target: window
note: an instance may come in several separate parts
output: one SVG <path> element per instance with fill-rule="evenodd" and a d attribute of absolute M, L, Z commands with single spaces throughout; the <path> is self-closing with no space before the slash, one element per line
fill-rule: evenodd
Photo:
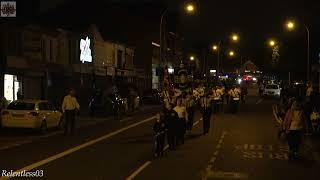
<path fill-rule="evenodd" d="M 42 102 L 38 104 L 39 108 L 39 110 L 49 110 L 49 108 L 48 103 L 44 102 Z"/>
<path fill-rule="evenodd" d="M 7 108 L 9 110 L 34 110 L 35 106 L 35 104 L 34 103 L 18 102 L 15 101 L 15 102 L 10 103 Z"/>

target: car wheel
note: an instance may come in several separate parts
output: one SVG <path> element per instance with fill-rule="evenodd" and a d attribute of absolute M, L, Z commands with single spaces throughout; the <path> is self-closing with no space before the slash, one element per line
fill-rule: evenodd
<path fill-rule="evenodd" d="M 43 134 L 47 133 L 47 125 L 46 120 L 43 120 L 40 126 L 40 133 Z"/>

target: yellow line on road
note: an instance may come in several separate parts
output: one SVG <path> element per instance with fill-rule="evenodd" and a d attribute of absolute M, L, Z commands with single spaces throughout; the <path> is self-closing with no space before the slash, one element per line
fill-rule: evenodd
<path fill-rule="evenodd" d="M 149 118 L 120 129 L 118 130 L 105 135 L 93 140 L 87 142 L 78 146 L 72 148 L 68 150 L 62 152 L 58 154 L 52 156 L 48 158 L 32 164 L 15 171 L 16 172 L 20 172 L 26 170 L 24 171 L 29 171 L 36 168 L 46 164 L 53 161 L 61 158 L 75 152 L 92 145 L 116 135 L 125 131 L 132 128 L 142 124 L 150 121 L 154 119 L 156 117 L 154 116 L 153 116 Z M 9 179 L 6 177 L 1 177 L 0 180 Z"/>
<path fill-rule="evenodd" d="M 139 173 L 149 165 L 151 164 L 151 161 L 148 161 L 146 162 L 141 166 L 134 172 L 128 177 L 127 176 L 126 180 L 131 180 L 135 178 Z"/>

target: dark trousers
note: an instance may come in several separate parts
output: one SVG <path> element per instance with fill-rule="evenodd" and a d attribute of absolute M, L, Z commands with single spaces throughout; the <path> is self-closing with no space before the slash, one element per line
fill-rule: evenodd
<path fill-rule="evenodd" d="M 303 132 L 299 130 L 290 130 L 287 137 L 288 141 L 288 145 L 289 147 L 290 153 L 298 153 L 299 151 L 300 146 L 301 144 Z"/>
<path fill-rule="evenodd" d="M 177 134 L 175 129 L 172 129 L 170 127 L 167 133 L 167 137 L 169 146 L 170 151 L 171 150 L 175 149 L 176 145 L 176 141 L 177 139 L 176 134 Z"/>
<path fill-rule="evenodd" d="M 74 134 L 75 130 L 75 110 L 66 110 L 64 116 L 65 114 L 65 123 L 64 134 L 66 135 L 72 133 L 70 134 Z"/>
<path fill-rule="evenodd" d="M 193 107 L 189 107 L 188 109 L 187 107 L 188 119 L 187 128 L 190 132 L 193 126 L 194 112 L 194 108 Z"/>
<path fill-rule="evenodd" d="M 204 134 L 207 134 L 209 132 L 210 128 L 210 124 L 211 112 L 210 108 L 206 108 L 208 109 L 204 109 L 203 112 L 202 117 L 203 115 L 203 128 Z"/>
<path fill-rule="evenodd" d="M 178 142 L 184 144 L 184 138 L 186 131 L 186 119 L 184 118 L 179 118 L 178 133 Z"/>
<path fill-rule="evenodd" d="M 157 137 L 156 139 L 157 143 L 156 152 L 158 156 L 162 156 L 163 154 L 164 149 L 165 137 L 165 132 L 161 132 Z"/>

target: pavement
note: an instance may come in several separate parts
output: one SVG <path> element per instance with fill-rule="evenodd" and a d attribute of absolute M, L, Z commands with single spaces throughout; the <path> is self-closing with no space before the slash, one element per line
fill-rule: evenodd
<path fill-rule="evenodd" d="M 311 147 L 305 144 L 302 150 L 303 156 L 302 160 L 292 161 L 288 159 L 288 146 L 277 138 L 277 128 L 272 107 L 278 101 L 271 99 L 261 99 L 255 95 L 256 90 L 251 92 L 245 105 L 241 105 L 240 112 L 234 115 L 223 113 L 215 114 L 211 120 L 211 129 L 209 134 L 203 136 L 202 129 L 202 123 L 199 112 L 196 113 L 193 130 L 186 135 L 186 143 L 180 146 L 174 151 L 166 150 L 164 157 L 160 158 L 154 158 L 152 152 L 152 126 L 155 120 L 153 112 L 134 115 L 132 119 L 124 122 L 104 121 L 98 124 L 79 128 L 75 136 L 65 136 L 58 134 L 52 136 L 41 138 L 26 144 L 8 149 L 0 150 L 0 170 L 20 172 L 24 170 L 31 172 L 43 173 L 42 179 L 62 180 L 66 179 L 119 180 L 125 179 L 158 180 L 167 180 L 228 179 L 279 180 L 287 179 L 296 180 L 300 179 L 315 180 L 320 179 L 320 160 L 316 157 L 320 154 Z M 31 179 L 25 177 L 17 179 Z M 6 178 L 2 176 L 1 180 Z"/>

